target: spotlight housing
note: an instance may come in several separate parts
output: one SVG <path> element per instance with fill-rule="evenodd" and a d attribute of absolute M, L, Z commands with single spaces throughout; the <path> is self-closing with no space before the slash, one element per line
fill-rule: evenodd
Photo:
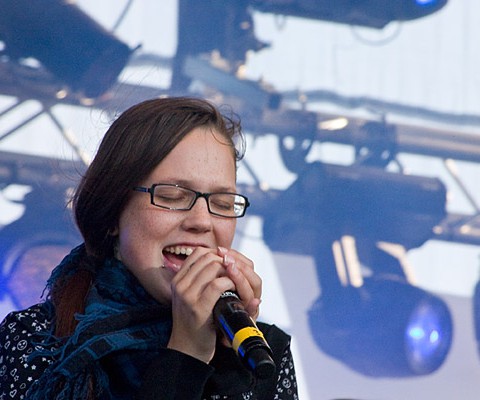
<path fill-rule="evenodd" d="M 66 193 L 63 187 L 51 186 L 49 187 L 34 187 L 31 192 L 27 194 L 22 202 L 26 207 L 22 217 L 0 229 L 0 299 L 8 298 L 16 309 L 21 309 L 40 301 L 47 280 L 52 270 L 72 248 L 82 242 L 82 238 L 73 223 L 72 216 L 69 209 L 65 209 L 65 201 Z"/>
<path fill-rule="evenodd" d="M 474 289 L 473 298 L 473 316 L 474 330 L 477 346 L 478 353 L 480 356 L 480 279 L 476 284 Z"/>
<path fill-rule="evenodd" d="M 440 10 L 447 4 L 447 0 L 406 0 L 398 1 L 376 0 L 301 0 L 282 1 L 272 0 L 250 0 L 251 6 L 259 11 L 285 15 L 290 15 L 305 18 L 322 20 L 334 22 L 380 29 L 384 27 L 389 23 L 393 21 L 406 21 L 425 17 Z"/>
<path fill-rule="evenodd" d="M 84 97 L 95 98 L 102 94 L 112 86 L 127 62 L 131 54 L 130 48 L 104 29 L 70 1 L 64 0 L 44 0 L 40 1 L 18 0 L 0 0 L 0 41 L 4 42 L 3 54 L 18 62 L 30 58 L 35 59 L 56 78 L 61 82 L 68 85 L 73 91 L 80 92 Z"/>
<path fill-rule="evenodd" d="M 296 181 L 286 190 L 281 193 L 265 213 L 263 232 L 267 245 L 273 250 L 303 254 L 315 254 L 319 242 L 332 235 L 339 237 L 346 234 L 358 237 L 367 237 L 374 241 L 384 241 L 401 244 L 409 249 L 418 247 L 433 236 L 433 228 L 446 217 L 446 186 L 438 179 L 387 172 L 377 168 L 361 166 L 353 167 L 316 162 L 304 168 Z"/>
<path fill-rule="evenodd" d="M 395 377 L 424 375 L 432 373 L 442 365 L 450 349 L 453 335 L 453 324 L 449 309 L 443 301 L 435 296 L 399 280 L 366 278 L 362 287 L 356 288 L 349 286 L 336 293 L 335 298 L 319 297 L 309 311 L 309 322 L 312 334 L 318 346 L 327 354 L 339 360 L 352 369 L 364 375 L 375 377 Z"/>
<path fill-rule="evenodd" d="M 264 240 L 272 250 L 312 255 L 315 260 L 321 295 L 309 312 L 310 328 L 315 341 L 324 352 L 364 375 L 393 377 L 428 374 L 440 368 L 448 353 L 453 335 L 452 321 L 447 305 L 439 298 L 410 284 L 408 270 L 404 263 L 406 251 L 420 246 L 433 236 L 433 229 L 446 216 L 446 188 L 440 180 L 389 172 L 369 166 L 347 167 L 316 162 L 306 166 L 293 184 L 285 191 L 279 194 L 265 212 L 263 227 Z M 386 249 L 385 244 L 397 246 L 397 253 Z"/>

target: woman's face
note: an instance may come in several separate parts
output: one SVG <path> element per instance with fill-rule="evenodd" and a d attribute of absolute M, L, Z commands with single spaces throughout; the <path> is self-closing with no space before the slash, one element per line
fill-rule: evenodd
<path fill-rule="evenodd" d="M 171 303 L 171 292 L 170 283 L 175 274 L 181 267 L 185 256 L 177 256 L 175 252 L 184 252 L 188 254 L 198 246 L 206 247 L 215 249 L 219 246 L 229 248 L 233 240 L 237 220 L 214 216 L 208 212 L 207 204 L 204 198 L 199 198 L 190 211 L 174 211 L 160 208 L 150 204 L 150 193 L 133 192 L 119 219 L 117 256 L 137 278 L 149 293 L 160 303 Z M 224 144 L 225 139 L 209 128 L 201 127 L 193 130 L 163 159 L 143 182 L 139 182 L 139 186 L 149 187 L 153 184 L 160 183 L 177 184 L 199 192 L 236 192 L 236 167 L 231 147 Z"/>

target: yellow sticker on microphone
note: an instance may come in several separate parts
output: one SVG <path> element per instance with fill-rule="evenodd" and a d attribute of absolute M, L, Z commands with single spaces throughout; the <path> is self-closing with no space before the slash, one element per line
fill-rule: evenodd
<path fill-rule="evenodd" d="M 260 337 L 264 339 L 264 335 L 263 334 L 258 328 L 252 327 L 246 327 L 241 329 L 235 334 L 232 342 L 232 346 L 234 350 L 238 353 L 238 349 L 245 340 L 251 337 Z"/>

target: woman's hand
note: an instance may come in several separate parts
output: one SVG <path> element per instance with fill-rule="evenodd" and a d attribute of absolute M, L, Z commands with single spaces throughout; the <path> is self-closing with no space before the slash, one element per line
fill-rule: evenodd
<path fill-rule="evenodd" d="M 218 247 L 218 253 L 223 259 L 223 263 L 227 270 L 229 278 L 234 282 L 236 291 L 243 303 L 246 310 L 253 319 L 256 320 L 259 314 L 259 306 L 261 301 L 262 287 L 262 282 L 260 277 L 255 273 L 253 262 L 242 254 L 235 250 Z"/>
<path fill-rule="evenodd" d="M 185 261 L 181 268 L 172 281 L 172 306 L 173 320 L 172 333 L 167 347 L 190 355 L 207 363 L 213 358 L 217 336 L 212 315 L 214 306 L 224 291 L 235 290 L 241 299 L 247 311 L 254 319 L 258 316 L 261 293 L 261 278 L 253 271 L 253 262 L 237 251 L 220 248 L 216 250 L 204 248 L 197 248 Z"/>

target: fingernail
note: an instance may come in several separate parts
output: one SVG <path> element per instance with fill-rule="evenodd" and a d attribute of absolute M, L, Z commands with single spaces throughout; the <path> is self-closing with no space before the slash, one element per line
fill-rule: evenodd
<path fill-rule="evenodd" d="M 225 247 L 218 246 L 218 250 L 220 253 L 225 255 L 226 253 L 227 255 L 228 249 L 224 248 Z"/>
<path fill-rule="evenodd" d="M 223 258 L 223 262 L 226 266 L 228 265 L 235 264 L 235 259 L 227 254 L 225 254 Z"/>

